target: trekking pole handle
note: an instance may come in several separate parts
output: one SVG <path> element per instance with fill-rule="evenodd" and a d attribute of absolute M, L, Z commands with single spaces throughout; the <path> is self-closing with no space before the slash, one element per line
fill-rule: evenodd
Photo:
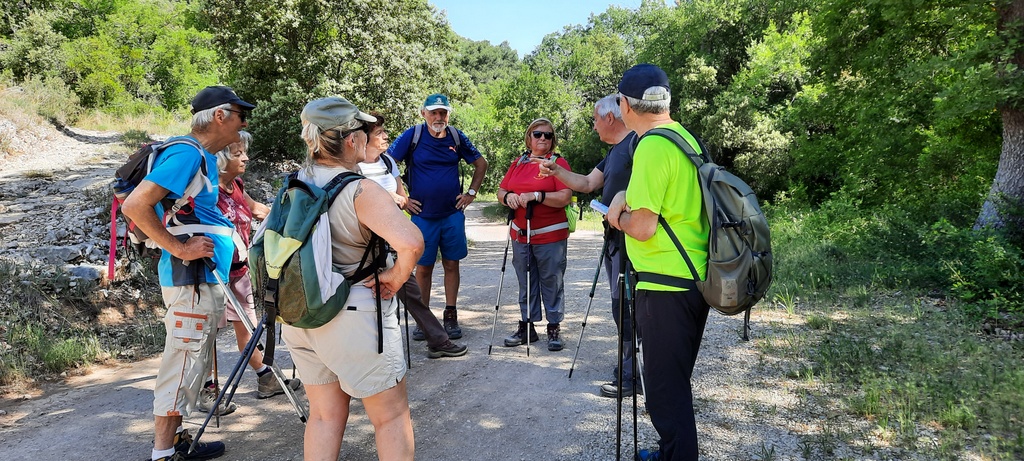
<path fill-rule="evenodd" d="M 536 202 L 529 202 L 526 206 L 526 210 L 525 219 L 527 220 L 531 220 L 534 209 L 534 206 Z"/>

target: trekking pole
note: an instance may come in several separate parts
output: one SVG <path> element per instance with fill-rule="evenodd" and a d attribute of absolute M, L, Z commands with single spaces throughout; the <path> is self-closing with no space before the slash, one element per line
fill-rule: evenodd
<path fill-rule="evenodd" d="M 256 330 L 247 315 L 244 315 L 244 311 L 238 301 L 215 269 L 215 266 L 210 258 L 204 258 L 203 260 L 225 292 L 226 298 L 231 302 L 244 326 L 251 331 Z M 289 385 L 283 373 L 277 365 L 270 366 L 271 370 L 300 419 L 304 424 L 308 418 L 308 414 L 297 398 L 294 391 Z M 263 350 L 259 342 L 259 334 L 254 333 L 254 337 L 257 341 L 255 347 Z M 248 353 L 251 357 L 252 352 Z"/>
<path fill-rule="evenodd" d="M 529 202 L 526 207 L 527 243 L 526 276 L 527 293 L 526 297 L 527 311 L 527 325 L 528 331 L 523 332 L 526 339 L 526 347 L 527 357 L 530 357 L 530 335 L 534 330 L 532 316 L 531 291 L 531 262 L 533 256 L 531 243 L 532 231 L 531 225 L 534 202 Z"/>
<path fill-rule="evenodd" d="M 620 268 L 617 282 L 623 295 L 619 299 L 619 321 L 617 325 L 617 358 L 618 356 L 616 383 L 617 381 L 616 402 L 616 460 L 621 461 L 621 447 L 622 419 L 621 415 L 622 403 L 622 390 L 624 375 L 624 364 L 622 334 L 623 334 L 623 318 L 624 306 L 628 301 L 630 295 L 627 288 L 624 287 L 625 283 L 625 277 L 622 272 L 623 264 Z"/>
<path fill-rule="evenodd" d="M 637 386 L 638 373 L 641 373 L 637 358 L 638 343 L 637 339 L 638 335 L 635 312 L 636 306 L 630 276 L 632 269 L 630 261 L 625 257 L 624 283 L 627 296 L 626 306 L 629 306 L 629 321 L 631 322 L 632 334 L 630 340 L 632 340 L 634 345 L 631 351 L 633 355 L 632 366 L 632 411 L 634 458 L 638 455 L 639 451 L 638 442 L 638 428 L 637 419 L 638 415 L 637 394 L 636 390 Z M 627 321 L 620 314 L 620 323 Z"/>
<path fill-rule="evenodd" d="M 215 389 L 217 394 L 221 394 L 218 377 L 219 372 L 218 367 L 218 353 L 217 344 L 216 340 L 218 331 L 216 329 L 213 338 L 213 380 Z M 216 415 L 216 419 L 215 421 L 216 427 L 220 427 L 220 411 L 215 411 Z M 214 407 L 214 410 L 217 410 L 217 407 Z"/>
<path fill-rule="evenodd" d="M 592 304 L 601 268 L 604 262 L 605 253 L 609 245 L 608 240 L 605 238 L 598 261 L 598 265 L 589 294 L 589 298 L 585 312 L 580 332 L 577 346 L 570 368 L 567 378 L 571 379 L 574 370 L 574 366 L 576 362 L 580 349 Z"/>
<path fill-rule="evenodd" d="M 410 334 L 409 315 L 407 305 L 408 304 L 401 302 L 400 298 L 398 301 L 403 308 L 405 319 L 405 337 L 406 351 L 407 367 L 411 369 L 411 365 Z M 404 293 L 403 296 L 408 295 Z M 402 289 L 404 291 L 404 285 Z M 397 316 L 397 309 L 396 314 Z"/>
<path fill-rule="evenodd" d="M 492 350 L 498 312 L 500 304 L 500 297 L 503 285 L 503 280 L 505 273 L 507 261 L 508 251 L 510 247 L 512 227 L 512 221 L 514 214 L 514 210 L 510 209 L 507 218 L 509 228 L 508 228 L 505 251 L 504 252 L 500 275 L 496 300 L 494 316 L 492 323 L 492 329 L 491 336 L 488 348 L 488 355 L 490 355 Z"/>
<path fill-rule="evenodd" d="M 256 349 L 259 337 L 262 333 L 264 328 L 264 322 L 261 322 L 255 333 L 243 349 L 242 356 L 233 368 L 225 387 L 225 392 L 219 393 L 207 415 L 204 421 L 197 431 L 189 448 L 187 453 L 192 454 L 201 437 L 213 416 L 217 413 L 223 400 L 227 398 L 225 405 L 229 404 L 243 372 L 243 368 L 247 363 Z M 230 395 L 227 391 L 227 387 L 232 385 L 234 383 Z M 243 314 L 238 317 L 245 317 Z"/>

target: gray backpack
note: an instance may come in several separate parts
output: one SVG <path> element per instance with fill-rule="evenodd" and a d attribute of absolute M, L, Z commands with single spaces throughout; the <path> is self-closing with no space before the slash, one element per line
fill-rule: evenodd
<path fill-rule="evenodd" d="M 659 215 L 659 221 L 683 257 L 699 290 L 708 304 L 723 314 L 732 315 L 746 312 L 764 297 L 772 281 L 772 256 L 768 223 L 751 188 L 742 180 L 711 161 L 706 149 L 698 138 L 699 154 L 678 132 L 665 128 L 655 128 L 644 136 L 662 136 L 677 145 L 696 166 L 704 206 L 710 226 L 706 280 L 700 280 L 696 269 L 680 242 L 663 217 Z M 683 279 L 657 274 L 650 274 L 661 277 L 659 282 L 678 287 Z"/>

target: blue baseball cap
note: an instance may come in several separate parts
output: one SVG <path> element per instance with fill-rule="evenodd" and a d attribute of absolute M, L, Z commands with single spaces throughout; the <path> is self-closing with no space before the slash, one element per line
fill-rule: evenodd
<path fill-rule="evenodd" d="M 664 100 L 669 95 L 649 95 L 645 97 L 645 92 L 648 88 L 661 86 L 670 91 L 669 82 L 668 78 L 665 72 L 657 66 L 652 64 L 644 63 L 635 65 L 624 73 L 618 87 L 618 91 L 623 95 L 642 100 Z"/>
<path fill-rule="evenodd" d="M 442 108 L 452 113 L 452 108 L 446 95 L 438 93 L 428 96 L 424 103 L 423 108 L 428 111 L 437 109 Z"/>

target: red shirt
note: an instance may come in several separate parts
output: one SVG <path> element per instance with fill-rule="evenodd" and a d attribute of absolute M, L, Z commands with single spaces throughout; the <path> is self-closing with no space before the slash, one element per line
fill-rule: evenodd
<path fill-rule="evenodd" d="M 500 183 L 500 187 L 511 193 L 530 193 L 535 191 L 551 193 L 569 188 L 553 176 L 538 179 L 539 171 L 539 165 L 529 161 L 529 155 L 525 155 L 514 160 Z M 564 206 L 557 208 L 535 203 L 530 228 L 535 230 L 555 224 L 567 222 Z M 529 243 L 536 244 L 551 243 L 567 239 L 569 235 L 568 228 L 533 235 Z M 525 207 L 515 210 L 514 225 L 525 231 L 527 228 Z M 521 243 L 527 243 L 526 235 L 520 236 L 514 228 L 511 232 L 511 237 Z M 555 162 L 566 170 L 571 171 L 568 162 L 559 155 Z M 545 158 L 550 159 L 554 154 L 549 153 Z"/>
<path fill-rule="evenodd" d="M 248 248 L 252 229 L 252 213 L 245 199 L 243 186 L 241 178 L 235 178 L 233 191 L 229 193 L 224 188 L 220 186 L 217 207 L 226 218 L 233 223 L 244 244 Z M 245 275 L 249 272 L 247 267 L 244 263 L 238 268 L 239 262 L 247 259 L 247 254 L 240 258 L 237 249 L 232 259 L 232 269 L 229 275 L 231 280 Z"/>

